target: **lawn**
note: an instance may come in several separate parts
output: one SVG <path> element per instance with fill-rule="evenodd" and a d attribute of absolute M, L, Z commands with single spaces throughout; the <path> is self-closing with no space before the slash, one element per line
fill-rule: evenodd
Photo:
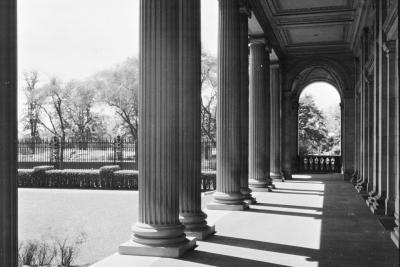
<path fill-rule="evenodd" d="M 131 234 L 131 227 L 133 223 L 137 221 L 138 211 L 138 191 L 99 190 L 61 189 L 18 189 L 18 196 L 19 201 L 18 208 L 19 221 L 18 226 L 19 241 L 51 239 L 63 239 L 68 238 L 72 240 L 82 233 L 86 236 L 86 242 L 82 245 L 77 259 L 76 264 L 83 265 L 93 263 L 110 255 L 116 252 L 119 244 L 128 240 Z M 211 199 L 211 194 L 202 198 L 203 206 Z"/>

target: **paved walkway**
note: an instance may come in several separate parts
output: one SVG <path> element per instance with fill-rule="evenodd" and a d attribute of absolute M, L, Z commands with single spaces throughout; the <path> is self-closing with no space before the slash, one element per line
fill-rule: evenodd
<path fill-rule="evenodd" d="M 398 266 L 398 251 L 390 239 L 390 233 L 384 230 L 375 216 L 370 213 L 364 201 L 349 183 L 343 181 L 340 175 L 330 176 L 319 175 L 314 177 L 303 175 L 292 180 L 284 182 L 275 182 L 277 189 L 270 193 L 260 192 L 252 194 L 257 198 L 258 204 L 253 206 L 247 211 L 207 211 L 210 222 L 216 225 L 217 234 L 205 241 L 198 241 L 198 247 L 193 251 L 186 254 L 183 258 L 177 259 L 135 256 L 124 256 L 115 254 L 92 266 L 99 267 L 146 266 L 221 266 L 225 267 L 238 266 L 375 266 Z"/>

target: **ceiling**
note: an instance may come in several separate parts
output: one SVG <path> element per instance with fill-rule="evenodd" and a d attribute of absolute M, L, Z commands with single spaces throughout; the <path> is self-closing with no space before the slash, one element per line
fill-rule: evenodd
<path fill-rule="evenodd" d="M 355 37 L 359 27 L 362 9 L 362 4 L 366 0 L 252 0 L 257 18 L 264 32 L 271 32 L 274 36 L 274 48 L 278 47 L 279 52 L 285 55 L 295 55 L 311 53 L 344 53 L 351 52 L 354 44 Z"/>

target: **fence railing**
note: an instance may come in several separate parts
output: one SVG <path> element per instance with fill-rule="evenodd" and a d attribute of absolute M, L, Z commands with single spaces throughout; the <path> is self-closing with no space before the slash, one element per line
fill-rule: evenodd
<path fill-rule="evenodd" d="M 70 139 L 63 141 L 59 138 L 55 137 L 45 140 L 34 140 L 26 139 L 18 141 L 18 168 L 22 169 L 31 168 L 41 165 L 52 165 L 57 169 L 97 169 L 105 165 L 119 165 L 123 169 L 138 170 L 138 146 L 137 142 L 117 136 L 116 138 L 105 139 L 101 140 L 89 140 L 81 141 Z M 202 171 L 211 171 L 216 170 L 216 148 L 215 143 L 207 140 L 202 140 L 201 145 L 201 167 Z"/>
<path fill-rule="evenodd" d="M 304 156 L 299 156 L 299 162 L 300 170 L 301 172 L 320 173 L 337 173 L 341 172 L 341 156 L 334 156 L 312 155 L 306 155 Z"/>

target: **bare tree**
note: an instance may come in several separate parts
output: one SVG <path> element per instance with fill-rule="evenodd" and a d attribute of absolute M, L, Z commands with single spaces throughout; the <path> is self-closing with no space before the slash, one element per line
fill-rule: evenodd
<path fill-rule="evenodd" d="M 44 118 L 40 119 L 40 123 L 43 127 L 45 129 L 53 135 L 61 138 L 60 155 L 60 161 L 63 162 L 63 157 L 67 132 L 70 127 L 70 123 L 67 119 L 67 104 L 69 96 L 69 92 L 62 82 L 56 78 L 52 78 L 49 83 L 43 87 L 44 95 L 46 99 L 44 103 L 41 107 Z"/>
<path fill-rule="evenodd" d="M 203 51 L 201 58 L 202 62 L 201 73 L 202 101 L 201 102 L 201 127 L 202 137 L 208 139 L 214 143 L 216 142 L 216 116 L 217 94 L 218 83 L 217 82 L 217 59 Z"/>
<path fill-rule="evenodd" d="M 138 60 L 135 58 L 128 58 L 126 61 L 112 69 L 100 72 L 94 76 L 94 80 L 99 93 L 98 98 L 112 108 L 121 120 L 126 130 L 132 138 L 133 140 L 137 141 L 137 133 L 139 120 L 138 117 Z"/>
<path fill-rule="evenodd" d="M 24 80 L 25 82 L 24 91 L 26 98 L 26 106 L 27 108 L 23 119 L 25 123 L 24 129 L 29 131 L 31 142 L 31 153 L 35 153 L 35 144 L 38 139 L 39 141 L 39 133 L 38 128 L 40 117 L 40 113 L 42 104 L 41 97 L 41 90 L 38 86 L 39 79 L 38 78 L 38 71 L 30 71 L 24 73 Z"/>

